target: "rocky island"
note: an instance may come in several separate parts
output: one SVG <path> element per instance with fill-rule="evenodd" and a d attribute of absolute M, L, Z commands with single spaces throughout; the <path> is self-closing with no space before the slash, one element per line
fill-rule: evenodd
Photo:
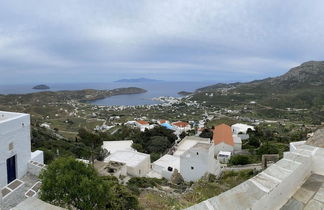
<path fill-rule="evenodd" d="M 33 89 L 40 90 L 45 90 L 50 89 L 50 87 L 46 85 L 42 84 L 38 85 L 37 85 L 33 87 Z"/>

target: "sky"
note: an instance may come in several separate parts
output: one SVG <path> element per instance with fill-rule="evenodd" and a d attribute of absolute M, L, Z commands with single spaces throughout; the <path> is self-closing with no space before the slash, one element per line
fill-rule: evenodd
<path fill-rule="evenodd" d="M 324 0 L 174 0 L 100 0 L 96 1 L 82 0 L 57 0 L 53 1 L 43 0 L 0 0 L 0 84 L 46 83 L 107 82 L 124 78 L 134 78 L 143 77 L 171 81 L 211 81 L 224 82 L 247 81 L 280 75 L 306 61 L 313 60 L 323 60 L 324 50 Z"/>

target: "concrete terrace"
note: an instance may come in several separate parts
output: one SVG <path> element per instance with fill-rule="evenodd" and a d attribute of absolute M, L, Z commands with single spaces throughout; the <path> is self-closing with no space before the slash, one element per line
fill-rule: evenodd
<path fill-rule="evenodd" d="M 290 143 L 290 152 L 284 153 L 284 158 L 272 165 L 265 170 L 254 177 L 231 189 L 215 197 L 211 198 L 193 206 L 188 208 L 190 210 L 200 210 L 204 209 L 213 210 L 223 209 L 227 210 L 237 209 L 267 210 L 280 209 L 324 209 L 324 148 L 307 145 L 304 142 Z"/>
<path fill-rule="evenodd" d="M 324 176 L 315 174 L 312 174 L 307 180 L 288 201 L 281 209 L 282 210 L 304 210 L 323 209 L 324 207 Z"/>
<path fill-rule="evenodd" d="M 28 172 L 25 176 L 18 180 L 22 181 L 22 185 L 18 187 L 3 198 L 2 209 L 3 210 L 8 210 L 14 207 L 18 204 L 27 199 L 28 198 L 24 195 L 38 182 L 39 182 L 39 179 L 35 176 L 29 173 Z"/>

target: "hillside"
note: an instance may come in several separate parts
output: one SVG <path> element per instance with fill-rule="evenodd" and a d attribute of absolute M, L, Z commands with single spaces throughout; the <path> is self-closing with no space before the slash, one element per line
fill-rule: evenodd
<path fill-rule="evenodd" d="M 310 61 L 293 68 L 283 75 L 276 77 L 244 83 L 218 84 L 198 89 L 197 89 L 191 100 L 206 101 L 206 105 L 215 105 L 221 107 L 225 107 L 241 105 L 247 105 L 252 101 L 256 101 L 262 113 L 268 112 L 267 116 L 271 116 L 275 118 L 280 117 L 290 117 L 283 111 L 293 109 L 308 109 L 307 115 L 324 121 L 324 61 Z M 263 109 L 260 108 L 262 105 Z"/>
<path fill-rule="evenodd" d="M 119 88 L 111 90 L 98 90 L 90 89 L 71 91 L 49 91 L 41 92 L 26 94 L 18 94 L 0 95 L 0 104 L 4 105 L 27 104 L 41 104 L 56 103 L 65 102 L 69 100 L 86 101 L 91 101 L 100 99 L 116 95 L 131 94 L 137 94 L 146 92 L 146 90 L 141 88 L 133 87 L 126 88 Z"/>

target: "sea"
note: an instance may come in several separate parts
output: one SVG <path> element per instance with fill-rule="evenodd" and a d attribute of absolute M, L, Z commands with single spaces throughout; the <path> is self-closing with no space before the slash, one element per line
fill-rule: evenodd
<path fill-rule="evenodd" d="M 196 89 L 217 83 L 209 81 L 204 82 L 157 82 L 135 83 L 120 83 L 116 82 L 104 83 L 77 83 L 65 84 L 61 83 L 57 84 L 45 84 L 50 86 L 50 90 L 37 90 L 31 89 L 37 84 L 7 85 L 0 85 L 0 94 L 22 94 L 45 91 L 75 90 L 90 89 L 108 90 L 117 88 L 130 87 L 138 87 L 147 90 L 147 93 L 124 95 L 120 95 L 109 97 L 102 99 L 90 102 L 90 103 L 98 105 L 113 106 L 130 105 L 128 106 L 157 104 L 162 102 L 151 99 L 153 98 L 163 96 L 181 97 L 177 92 L 183 91 L 187 91 L 191 92 L 196 90 Z"/>

